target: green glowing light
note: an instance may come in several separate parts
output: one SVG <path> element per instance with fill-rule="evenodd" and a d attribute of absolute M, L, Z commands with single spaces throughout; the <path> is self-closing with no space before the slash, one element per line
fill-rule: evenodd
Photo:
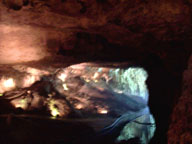
<path fill-rule="evenodd" d="M 12 103 L 16 108 L 20 108 L 25 109 L 27 108 L 27 99 L 21 99 L 17 100 L 13 100 Z"/>
<path fill-rule="evenodd" d="M 59 116 L 59 113 L 57 109 L 55 108 L 53 108 L 51 112 L 51 113 L 55 118 L 58 114 Z"/>
<path fill-rule="evenodd" d="M 27 103 L 26 102 L 26 99 L 22 99 L 21 102 L 23 104 Z"/>
<path fill-rule="evenodd" d="M 0 92 L 0 96 L 3 96 L 2 92 L 1 94 Z"/>
<path fill-rule="evenodd" d="M 61 114 L 59 112 L 58 110 L 55 106 L 55 104 L 54 100 L 51 100 L 49 104 L 49 108 L 51 112 L 51 114 L 54 118 L 55 117 Z"/>

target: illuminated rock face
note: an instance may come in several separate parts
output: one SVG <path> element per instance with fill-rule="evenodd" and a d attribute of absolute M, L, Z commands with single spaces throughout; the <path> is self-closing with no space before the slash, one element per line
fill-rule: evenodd
<path fill-rule="evenodd" d="M 62 94 L 74 99 L 78 100 L 80 96 L 82 101 L 79 103 L 74 103 L 74 107 L 78 107 L 76 108 L 79 109 L 85 108 L 85 106 L 90 106 L 90 101 L 88 100 L 92 97 L 94 98 L 92 100 L 101 98 L 102 99 L 106 99 L 111 96 L 111 100 L 121 101 L 122 100 L 128 100 L 125 104 L 137 103 L 141 103 L 140 105 L 130 106 L 131 109 L 138 110 L 146 106 L 148 101 L 148 91 L 145 82 L 147 78 L 147 72 L 143 68 L 135 67 L 125 69 L 105 67 L 100 67 L 99 64 L 87 63 L 80 63 L 82 64 L 73 65 L 63 69 L 55 69 L 56 73 L 52 71 L 36 69 L 37 68 L 30 67 L 23 65 L 15 65 L 11 67 L 16 71 L 14 76 L 8 75 L 7 74 L 6 78 L 1 77 L 1 93 L 7 92 L 14 89 L 18 88 L 37 87 L 38 90 L 38 86 L 31 86 L 36 82 L 40 80 L 43 82 L 45 80 L 41 80 L 42 76 L 46 78 L 47 84 L 40 86 L 39 90 L 41 91 L 41 88 L 47 91 L 48 93 L 47 95 L 51 97 L 56 94 L 52 94 L 50 87 L 52 84 L 54 88 L 55 86 L 55 90 Z M 108 108 L 104 106 L 96 109 L 100 113 L 108 113 Z M 135 100 L 129 102 L 129 99 L 133 99 Z M 87 96 L 83 98 L 82 95 L 86 95 Z M 47 75 L 53 75 L 50 77 Z"/>
<path fill-rule="evenodd" d="M 153 136 L 155 131 L 155 123 L 154 119 L 152 115 L 145 115 L 143 116 L 142 116 L 138 118 L 134 121 L 130 123 L 127 124 L 123 129 L 117 139 L 117 141 L 128 140 L 132 138 L 136 138 L 134 137 L 140 138 L 140 143 L 143 144 L 148 144 L 150 140 Z M 150 125 L 146 125 L 141 123 L 150 123 Z"/>
<path fill-rule="evenodd" d="M 49 75 L 50 73 L 49 71 L 35 68 L 24 65 L 13 65 L 12 67 L 8 67 L 7 70 L 1 73 L 0 78 L 0 93 L 4 93 L 15 89 L 18 88 L 24 88 L 29 87 L 37 81 L 39 81 L 43 75 L 44 76 Z M 3 66 L 3 69 L 6 69 L 4 66 Z"/>
<path fill-rule="evenodd" d="M 71 68 L 71 72 L 72 70 L 76 76 L 80 76 L 86 82 L 99 87 L 99 85 L 104 86 L 102 85 L 106 85 L 102 88 L 108 88 L 114 92 L 120 94 L 124 94 L 128 96 L 137 96 L 142 98 L 147 104 L 148 98 L 148 92 L 147 87 L 145 82 L 148 76 L 146 71 L 143 68 L 135 67 L 125 69 L 115 68 L 99 67 L 95 66 L 95 67 L 85 63 L 83 64 L 74 65 L 70 67 L 67 69 L 66 67 L 66 71 L 69 69 Z M 64 73 L 65 75 L 65 69 L 64 71 L 63 75 Z"/>
<path fill-rule="evenodd" d="M 16 85 L 14 79 L 12 78 L 6 78 L 2 77 L 0 80 L 0 93 L 4 93 L 5 91 L 9 91 L 15 89 Z"/>
<path fill-rule="evenodd" d="M 17 25 L 1 25 L 0 23 L 0 36 L 1 34 L 0 41 L 0 64 L 9 64 L 26 62 L 33 61 L 37 61 L 49 55 L 46 51 L 45 35 L 43 31 L 39 29 L 35 29 L 32 27 L 25 25 L 21 26 Z"/>
<path fill-rule="evenodd" d="M 61 80 L 61 84 L 56 84 L 56 89 L 61 93 L 69 97 L 74 101 L 78 101 L 80 103 L 74 103 L 75 107 L 79 107 L 76 105 L 81 105 L 82 109 L 90 109 L 90 111 L 95 111 L 91 108 L 97 107 L 96 108 L 99 113 L 107 113 L 114 110 L 115 113 L 122 114 L 127 110 L 122 104 L 122 108 L 120 105 L 113 106 L 113 101 L 117 101 L 122 102 L 126 105 L 131 109 L 136 111 L 143 108 L 147 106 L 148 98 L 148 91 L 145 82 L 147 78 L 147 74 L 145 70 L 141 68 L 132 68 L 124 69 L 105 67 L 100 67 L 95 64 L 87 63 L 83 63 L 81 64 L 73 65 L 66 68 L 58 72 L 57 78 Z M 104 100 L 102 105 L 99 105 L 99 99 Z M 80 96 L 81 101 L 78 100 Z M 138 105 L 134 104 L 138 102 Z"/>
<path fill-rule="evenodd" d="M 148 91 L 145 82 L 148 76 L 147 72 L 142 68 L 138 67 L 122 68 L 117 68 L 112 64 L 108 66 L 100 66 L 100 64 L 88 63 L 82 63 L 80 64 L 72 65 L 68 67 L 55 70 L 54 74 L 51 74 L 47 71 L 20 65 L 13 66 L 14 69 L 18 71 L 28 73 L 28 75 L 24 76 L 22 85 L 14 84 L 15 91 L 11 89 L 7 89 L 3 96 L 11 101 L 11 103 L 14 107 L 23 109 L 26 113 L 29 111 L 45 109 L 52 117 L 69 118 L 73 114 L 78 119 L 79 117 L 84 119 L 97 118 L 112 119 L 113 121 L 103 125 L 102 128 L 110 125 L 111 129 L 107 129 L 107 133 L 112 133 L 119 127 L 124 127 L 116 141 L 128 140 L 135 137 L 139 138 L 143 144 L 147 144 L 153 136 L 155 129 L 155 123 L 153 117 L 150 113 L 147 103 L 148 103 Z M 9 79 L 5 86 L 8 86 L 13 83 L 13 79 Z M 142 123 L 148 123 L 149 126 L 146 126 Z M 127 129 L 131 129 L 132 132 L 128 132 Z M 97 132 L 102 129 L 97 128 Z M 117 122 L 113 120 L 118 118 Z"/>
<path fill-rule="evenodd" d="M 144 69 L 140 68 L 130 68 L 128 69 L 111 69 L 109 73 L 109 75 L 114 78 L 111 79 L 114 81 L 110 83 L 116 83 L 116 87 L 112 88 L 115 90 L 126 94 L 127 95 L 133 95 L 142 97 L 147 103 L 148 99 L 148 92 L 147 87 L 145 82 L 148 76 L 146 71 Z"/>

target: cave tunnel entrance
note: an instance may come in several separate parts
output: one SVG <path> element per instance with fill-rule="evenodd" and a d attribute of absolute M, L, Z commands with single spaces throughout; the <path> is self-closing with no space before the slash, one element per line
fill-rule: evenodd
<path fill-rule="evenodd" d="M 14 75 L 9 74 L 9 76 L 4 75 L 1 79 L 1 100 L 7 100 L 11 105 L 9 108 L 16 118 L 25 118 L 23 119 L 34 117 L 38 119 L 44 117 L 48 118 L 53 118 L 57 121 L 62 119 L 65 121 L 86 121 L 90 127 L 92 127 L 97 136 L 99 134 L 99 139 L 103 140 L 103 137 L 108 137 L 115 142 L 129 141 L 132 140 L 142 143 L 148 143 L 153 136 L 156 127 L 154 118 L 150 112 L 148 105 L 148 101 L 149 93 L 145 81 L 147 80 L 148 74 L 146 70 L 141 67 L 130 66 L 129 64 L 125 63 L 83 63 L 53 70 L 38 69 L 23 65 L 15 65 L 11 67 L 14 69 Z M 4 118 L 9 116 L 7 111 L 4 112 Z M 48 120 L 44 118 L 45 121 Z M 14 141 L 13 136 L 12 139 Z"/>

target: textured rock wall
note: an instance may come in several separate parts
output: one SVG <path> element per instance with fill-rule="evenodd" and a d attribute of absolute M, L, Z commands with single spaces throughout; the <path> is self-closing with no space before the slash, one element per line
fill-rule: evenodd
<path fill-rule="evenodd" d="M 39 54 L 34 54 L 34 58 L 25 58 L 22 60 L 18 58 L 15 62 L 27 61 L 40 59 L 48 55 L 47 53 L 55 54 L 56 53 L 76 55 L 103 57 L 120 57 L 119 54 L 123 57 L 138 57 L 137 53 L 142 53 L 140 56 L 149 51 L 158 55 L 164 59 L 169 59 L 170 56 L 175 50 L 179 43 L 182 47 L 190 42 L 191 32 L 191 2 L 187 0 L 183 1 L 179 0 L 174 1 L 170 0 L 154 0 L 156 1 L 148 0 L 145 1 L 135 0 L 128 1 L 122 0 L 117 1 L 113 0 L 51 0 L 1 0 L 0 5 L 0 26 L 1 44 L 0 48 L 4 51 L 0 53 L 1 58 L 5 53 L 6 49 L 17 49 L 14 47 L 20 47 L 21 43 L 23 48 L 31 49 L 35 47 L 44 53 L 41 57 Z M 4 25 L 9 26 L 9 35 L 12 35 L 12 38 L 6 38 L 5 31 Z M 13 63 L 14 59 L 13 59 L 3 63 Z M 180 57 L 180 47 L 177 53 Z M 35 51 L 32 53 L 39 53 L 39 51 Z M 14 32 L 16 28 L 18 32 Z M 22 53 L 19 57 L 23 57 Z M 29 53 L 33 50 L 29 50 L 28 53 Z"/>
<path fill-rule="evenodd" d="M 183 85 L 182 94 L 178 101 L 178 102 L 175 107 L 171 117 L 171 124 L 169 128 L 168 135 L 168 143 L 171 144 L 188 144 L 192 143 L 192 92 L 191 94 L 192 90 L 192 55 L 189 60 L 188 69 L 185 70 L 183 74 Z"/>

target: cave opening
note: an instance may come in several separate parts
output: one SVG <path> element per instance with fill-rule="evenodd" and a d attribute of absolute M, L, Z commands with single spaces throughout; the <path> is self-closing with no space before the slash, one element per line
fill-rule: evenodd
<path fill-rule="evenodd" d="M 24 122 L 28 119 L 48 121 L 52 120 L 59 121 L 77 123 L 77 122 L 86 123 L 88 127 L 92 128 L 94 134 L 89 136 L 94 139 L 98 138 L 97 142 L 109 141 L 108 136 L 111 142 L 121 143 L 123 141 L 136 141 L 147 144 L 154 135 L 156 127 L 154 118 L 150 111 L 148 104 L 149 94 L 146 82 L 148 75 L 147 71 L 141 67 L 130 66 L 128 63 L 89 63 L 91 62 L 72 65 L 64 68 L 58 68 L 53 70 L 45 69 L 38 69 L 23 65 L 13 65 L 12 68 L 14 71 L 14 76 L 10 74 L 8 75 L 4 74 L 1 78 L 0 84 L 1 102 L 5 106 L 5 101 L 9 103 L 8 110 L 2 111 L 0 116 L 8 120 L 12 116 L 11 129 L 16 130 L 12 124 L 18 119 Z M 93 140 L 85 138 L 89 134 L 83 134 L 80 141 L 78 136 L 76 141 L 87 143 Z M 40 141 L 46 138 L 42 136 L 41 139 L 34 138 L 34 142 Z M 34 125 L 31 120 L 31 124 L 25 124 L 30 126 L 29 127 Z M 33 137 L 28 137 L 25 139 L 33 139 Z M 14 141 L 13 136 L 10 140 Z M 13 114 L 9 114 L 10 111 Z M 63 129 L 65 131 L 64 126 Z"/>

